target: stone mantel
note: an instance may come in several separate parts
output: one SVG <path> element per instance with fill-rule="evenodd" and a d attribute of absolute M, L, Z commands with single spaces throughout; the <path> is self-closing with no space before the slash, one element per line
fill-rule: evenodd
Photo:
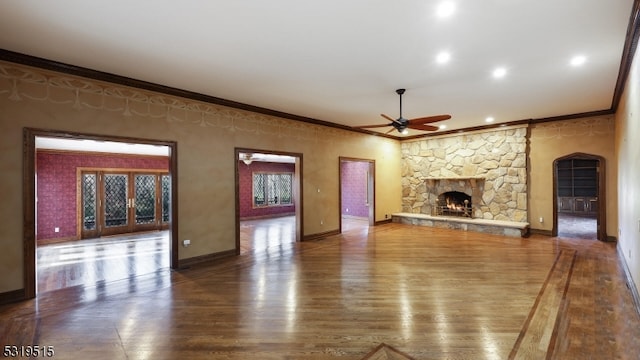
<path fill-rule="evenodd" d="M 476 183 L 478 180 L 482 181 L 486 180 L 484 176 L 473 176 L 469 177 L 429 177 L 425 178 L 425 179 L 429 185 L 430 186 L 434 186 L 436 182 L 443 181 L 468 181 L 472 185 L 470 186 L 476 188 Z"/>

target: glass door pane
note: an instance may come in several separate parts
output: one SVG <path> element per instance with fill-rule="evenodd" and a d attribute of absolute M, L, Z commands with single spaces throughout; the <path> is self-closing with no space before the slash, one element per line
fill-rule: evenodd
<path fill-rule="evenodd" d="M 82 212 L 83 230 L 96 230 L 97 228 L 96 220 L 97 216 L 97 175 L 94 173 L 82 173 Z"/>
<path fill-rule="evenodd" d="M 104 174 L 104 190 L 103 194 L 104 198 L 104 226 L 107 228 L 119 227 L 128 225 L 128 212 L 129 204 L 127 194 L 128 196 L 128 176 L 124 174 Z"/>
<path fill-rule="evenodd" d="M 135 215 L 135 225 L 150 224 L 154 224 L 156 220 L 156 175 L 142 174 L 136 174 L 134 177 L 134 189 L 135 195 L 134 199 Z"/>
<path fill-rule="evenodd" d="M 169 175 L 162 175 L 161 187 L 162 195 L 162 223 L 168 223 L 170 220 L 170 189 L 171 184 Z"/>

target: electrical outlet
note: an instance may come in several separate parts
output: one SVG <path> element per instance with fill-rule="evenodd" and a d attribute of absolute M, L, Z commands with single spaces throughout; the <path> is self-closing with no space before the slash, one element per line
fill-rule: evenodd
<path fill-rule="evenodd" d="M 59 233 L 60 229 L 59 227 L 55 227 L 54 230 L 55 233 Z"/>
<path fill-rule="evenodd" d="M 188 247 L 191 243 L 191 241 L 187 239 L 185 240 L 183 240 L 183 245 L 184 247 Z"/>
<path fill-rule="evenodd" d="M 349 212 L 349 208 L 346 208 L 346 212 Z"/>
<path fill-rule="evenodd" d="M 390 215 L 386 214 L 385 215 L 385 219 L 388 219 L 388 216 Z"/>
<path fill-rule="evenodd" d="M 544 222 L 544 218 L 542 216 L 539 218 L 539 222 L 542 223 Z"/>
<path fill-rule="evenodd" d="M 324 223 L 324 222 L 322 219 L 320 222 L 320 225 L 323 225 Z"/>

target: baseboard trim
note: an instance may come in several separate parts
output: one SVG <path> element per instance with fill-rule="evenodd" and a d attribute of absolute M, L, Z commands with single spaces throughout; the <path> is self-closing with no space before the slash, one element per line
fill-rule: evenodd
<path fill-rule="evenodd" d="M 552 237 L 552 232 L 551 230 L 547 230 L 530 228 L 529 231 L 530 234 L 537 234 Z"/>
<path fill-rule="evenodd" d="M 16 302 L 22 301 L 26 299 L 25 293 L 25 289 L 19 289 L 17 290 L 10 291 L 8 292 L 0 293 L 0 305 L 3 305 Z"/>
<path fill-rule="evenodd" d="M 74 236 L 70 237 L 54 238 L 37 240 L 37 245 L 44 245 L 55 244 L 73 241 L 79 240 L 79 238 Z"/>
<path fill-rule="evenodd" d="M 273 214 L 262 215 L 252 216 L 240 217 L 239 220 L 242 221 L 268 219 L 282 217 L 295 216 L 295 212 L 289 212 L 285 213 L 281 213 Z"/>
<path fill-rule="evenodd" d="M 225 251 L 204 255 L 182 259 L 179 260 L 179 265 L 178 269 L 183 269 L 191 267 L 191 266 L 203 263 L 210 262 L 221 259 L 237 255 L 235 249 Z"/>
<path fill-rule="evenodd" d="M 339 230 L 331 230 L 325 232 L 307 235 L 303 236 L 303 241 L 317 240 L 330 236 L 337 235 L 341 234 Z"/>
<path fill-rule="evenodd" d="M 618 243 L 616 247 L 618 256 L 623 266 L 622 266 L 624 270 L 626 279 L 627 285 L 631 293 L 635 309 L 640 316 L 640 295 L 634 281 L 626 260 L 623 253 Z"/>
<path fill-rule="evenodd" d="M 382 225 L 392 223 L 392 219 L 390 218 L 388 219 L 387 219 L 376 221 L 374 222 L 374 226 Z"/>

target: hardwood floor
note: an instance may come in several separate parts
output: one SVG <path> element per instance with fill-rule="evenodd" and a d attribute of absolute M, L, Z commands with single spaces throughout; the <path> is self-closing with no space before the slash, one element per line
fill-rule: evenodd
<path fill-rule="evenodd" d="M 75 287 L 40 294 L 37 299 L 0 307 L 0 342 L 4 345 L 54 345 L 56 358 L 65 359 L 249 359 L 362 359 L 382 342 L 416 359 L 636 359 L 640 358 L 640 322 L 613 243 L 535 235 L 529 238 L 512 238 L 469 232 L 394 224 L 350 229 L 343 225 L 343 234 L 318 240 L 273 247 L 274 251 L 247 251 L 238 256 L 177 271 L 160 271 L 119 281 L 103 282 L 95 286 Z M 277 233 L 264 229 L 264 236 Z"/>
<path fill-rule="evenodd" d="M 289 250 L 292 248 L 296 240 L 295 235 L 295 216 L 283 216 L 270 218 L 250 220 L 242 220 L 240 223 L 241 251 L 241 255 L 248 254 L 258 254 L 266 252 L 273 252 Z"/>
<path fill-rule="evenodd" d="M 168 269 L 170 245 L 168 231 L 155 231 L 91 239 L 44 245 L 38 245 L 37 250 L 37 289 L 39 293 L 75 286 L 98 286 L 102 283 L 127 279 L 146 274 Z"/>

